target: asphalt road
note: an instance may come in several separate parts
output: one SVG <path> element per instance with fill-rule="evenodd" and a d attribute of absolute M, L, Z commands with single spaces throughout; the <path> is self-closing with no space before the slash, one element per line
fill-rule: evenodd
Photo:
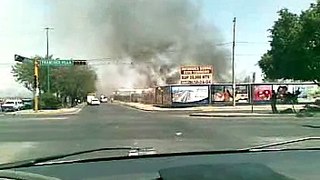
<path fill-rule="evenodd" d="M 320 124 L 317 119 L 279 118 L 275 119 L 269 118 L 209 118 L 189 117 L 188 114 L 170 112 L 146 112 L 114 104 L 103 104 L 99 106 L 87 106 L 78 115 L 68 116 L 46 117 L 33 117 L 0 115 L 0 163 L 36 157 L 56 154 L 101 147 L 124 146 L 154 147 L 158 153 L 230 149 L 241 148 L 274 142 L 309 136 L 320 136 L 319 128 Z M 296 145 L 300 147 L 310 145 L 310 143 Z"/>

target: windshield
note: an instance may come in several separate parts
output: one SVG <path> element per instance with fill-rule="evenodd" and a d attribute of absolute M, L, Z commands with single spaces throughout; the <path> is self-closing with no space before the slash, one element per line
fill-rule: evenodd
<path fill-rule="evenodd" d="M 227 0 L 223 1 L 213 0 L 196 1 L 192 0 L 112 0 L 101 1 L 81 0 L 76 1 L 68 0 L 43 1 L 29 0 L 19 1 L 1 0 L 0 13 L 0 75 L 1 79 L 0 98 L 7 104 L 16 104 L 12 100 L 18 100 L 17 106 L 8 107 L 1 105 L 0 112 L 0 163 L 8 162 L 104 147 L 153 147 L 158 154 L 182 152 L 238 149 L 306 137 L 319 136 L 320 100 L 320 73 L 319 69 L 320 45 L 319 27 L 320 17 L 320 4 L 317 0 L 247 1 Z M 319 143 L 314 141 L 285 146 L 292 148 L 319 147 Z M 119 156 L 128 154 L 127 150 L 120 152 L 104 152 L 98 156 Z"/>

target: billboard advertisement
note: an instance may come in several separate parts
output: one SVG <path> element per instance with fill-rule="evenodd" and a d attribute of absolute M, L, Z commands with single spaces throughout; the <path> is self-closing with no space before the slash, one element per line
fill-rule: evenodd
<path fill-rule="evenodd" d="M 293 91 L 295 92 L 299 91 L 301 93 L 298 96 L 298 103 L 311 103 L 315 102 L 315 100 L 320 98 L 320 88 L 316 85 L 294 85 L 293 87 Z"/>
<path fill-rule="evenodd" d="M 254 85 L 253 88 L 253 100 L 257 102 L 259 102 L 270 101 L 272 93 L 272 85 Z"/>
<path fill-rule="evenodd" d="M 283 103 L 281 102 L 285 102 L 284 97 L 285 94 L 298 94 L 297 99 L 297 103 L 313 103 L 318 98 L 320 98 L 320 90 L 317 85 L 304 84 L 296 85 L 288 85 L 284 84 L 282 85 L 273 85 L 273 90 L 278 93 L 277 94 L 278 102 Z"/>
<path fill-rule="evenodd" d="M 213 85 L 212 88 L 212 101 L 215 102 L 232 102 L 233 98 L 232 97 L 232 86 L 230 85 Z M 248 86 L 246 85 L 237 85 L 236 88 L 236 94 L 235 92 L 236 97 L 235 98 L 236 102 L 241 103 L 248 103 L 249 101 L 249 95 Z"/>
<path fill-rule="evenodd" d="M 212 84 L 213 80 L 213 66 L 209 65 L 198 65 L 194 66 L 181 66 L 180 69 L 180 84 Z"/>
<path fill-rule="evenodd" d="M 212 94 L 213 92 L 212 101 L 215 102 L 232 102 L 232 86 L 228 85 L 215 85 L 217 86 L 212 86 Z"/>
<path fill-rule="evenodd" d="M 175 103 L 183 103 L 185 104 L 190 103 L 203 104 L 207 104 L 209 101 L 209 90 L 208 86 L 176 86 L 172 87 L 172 102 Z"/>
<path fill-rule="evenodd" d="M 286 102 L 284 98 L 286 94 L 291 93 L 292 93 L 293 90 L 291 85 L 289 90 L 289 85 L 285 84 L 280 84 L 282 85 L 274 85 L 272 86 L 274 91 L 277 93 L 277 103 L 284 103 Z"/>
<path fill-rule="evenodd" d="M 236 97 L 235 97 L 236 102 L 241 103 L 249 103 L 249 86 L 247 85 L 239 85 L 237 86 L 236 87 L 236 94 L 235 92 Z"/>

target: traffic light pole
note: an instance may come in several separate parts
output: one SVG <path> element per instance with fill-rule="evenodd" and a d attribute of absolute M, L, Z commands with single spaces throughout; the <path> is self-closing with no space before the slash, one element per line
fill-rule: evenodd
<path fill-rule="evenodd" d="M 40 93 L 39 88 L 39 58 L 35 58 L 34 61 L 34 111 L 37 112 L 38 112 L 39 104 L 39 91 Z"/>

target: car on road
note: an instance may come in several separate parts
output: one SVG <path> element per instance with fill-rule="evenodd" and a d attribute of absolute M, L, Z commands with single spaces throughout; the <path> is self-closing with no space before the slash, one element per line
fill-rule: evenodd
<path fill-rule="evenodd" d="M 100 102 L 98 98 L 94 98 L 91 100 L 91 104 L 89 105 L 100 105 Z"/>
<path fill-rule="evenodd" d="M 24 105 L 23 104 L 22 100 L 16 99 L 9 99 L 5 101 L 3 105 L 2 103 L 2 111 L 6 112 L 9 111 L 17 111 L 22 110 Z"/>
<path fill-rule="evenodd" d="M 108 103 L 108 98 L 106 97 L 101 97 L 100 99 L 101 103 Z"/>
<path fill-rule="evenodd" d="M 95 98 L 96 98 L 96 93 L 88 93 L 87 98 L 87 104 L 90 105 L 91 105 L 92 100 Z"/>

